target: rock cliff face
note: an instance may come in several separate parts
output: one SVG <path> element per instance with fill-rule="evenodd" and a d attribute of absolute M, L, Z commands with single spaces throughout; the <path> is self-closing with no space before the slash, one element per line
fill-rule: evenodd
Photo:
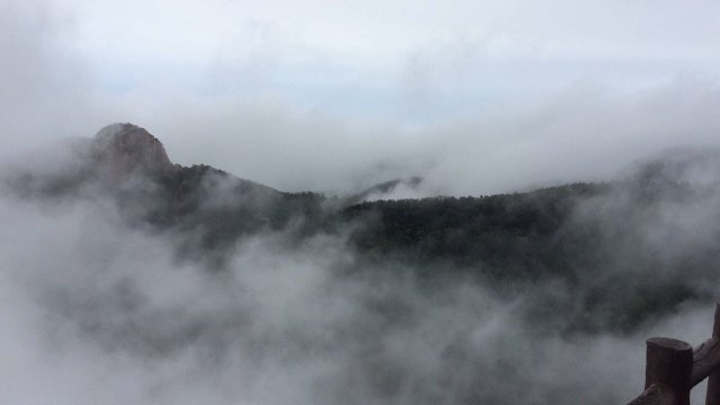
<path fill-rule="evenodd" d="M 111 179 L 116 180 L 126 179 L 134 175 L 159 175 L 170 174 L 178 169 L 170 160 L 161 142 L 143 128 L 129 123 L 119 123 L 104 127 L 95 135 L 94 142 L 93 155 L 104 171 Z"/>

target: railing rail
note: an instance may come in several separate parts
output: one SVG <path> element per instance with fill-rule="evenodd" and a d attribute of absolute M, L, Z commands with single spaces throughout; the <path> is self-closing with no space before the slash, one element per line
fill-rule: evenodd
<path fill-rule="evenodd" d="M 712 337 L 694 349 L 687 343 L 679 340 L 668 338 L 652 338 L 647 340 L 647 351 L 645 391 L 627 405 L 689 405 L 690 390 L 708 377 L 708 385 L 705 405 L 720 405 L 720 304 L 718 304 L 715 311 Z"/>

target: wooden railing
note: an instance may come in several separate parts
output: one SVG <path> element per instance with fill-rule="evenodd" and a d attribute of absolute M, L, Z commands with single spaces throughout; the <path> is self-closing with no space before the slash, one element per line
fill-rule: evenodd
<path fill-rule="evenodd" d="M 712 338 L 706 341 L 694 349 L 687 343 L 679 340 L 667 338 L 652 338 L 647 341 L 647 351 L 645 391 L 627 405 L 690 405 L 690 390 L 708 377 L 708 384 L 705 405 L 720 405 L 720 303 L 715 309 L 713 332 Z"/>

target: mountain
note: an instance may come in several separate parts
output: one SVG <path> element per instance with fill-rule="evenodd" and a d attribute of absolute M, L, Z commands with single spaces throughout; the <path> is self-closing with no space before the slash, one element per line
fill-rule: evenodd
<path fill-rule="evenodd" d="M 716 241 L 720 239 L 720 155 L 706 151 L 673 151 L 646 162 L 621 179 L 606 183 L 576 183 L 521 193 L 474 197 L 439 197 L 418 199 L 366 201 L 368 196 L 385 194 L 400 186 L 416 187 L 422 179 L 388 181 L 346 198 L 329 198 L 317 193 L 287 193 L 247 180 L 241 179 L 206 165 L 183 166 L 172 163 L 161 142 L 146 130 L 131 124 L 112 124 L 77 147 L 73 164 L 53 173 L 19 172 L 9 184 L 22 198 L 67 199 L 90 194 L 108 196 L 127 223 L 152 232 L 173 233 L 179 259 L 208 262 L 209 267 L 221 272 L 234 248 L 257 235 L 275 234 L 287 246 L 301 245 L 323 235 L 339 239 L 356 260 L 341 269 L 351 275 L 369 268 L 391 272 L 408 269 L 423 283 L 432 286 L 448 277 L 465 277 L 510 294 L 537 295 L 526 314 L 554 321 L 542 323 L 563 332 L 603 330 L 631 331 L 648 320 L 693 301 L 707 299 L 708 289 L 697 285 L 698 280 L 713 279 L 720 256 Z M 532 286 L 551 282 L 563 287 L 564 294 L 539 294 Z"/>
<path fill-rule="evenodd" d="M 284 228 L 294 213 L 287 210 L 299 196 L 285 193 L 249 180 L 241 179 L 207 165 L 196 165 L 185 167 L 171 162 L 161 142 L 143 128 L 128 123 L 110 125 L 100 130 L 92 140 L 91 151 L 88 165 L 101 174 L 95 181 L 115 195 L 123 210 L 131 220 L 147 223 L 159 229 L 171 229 L 183 231 L 202 250 L 231 246 L 238 237 L 263 231 Z M 186 246 L 186 251 L 192 251 L 194 246 Z"/>
<path fill-rule="evenodd" d="M 263 231 L 283 229 L 297 215 L 310 215 L 324 197 L 311 193 L 285 193 L 249 180 L 241 179 L 207 165 L 195 165 L 187 167 L 172 163 L 161 142 L 144 128 L 128 123 L 118 123 L 103 127 L 95 136 L 73 144 L 64 164 L 49 171 L 28 167 L 14 170 L 12 176 L 6 176 L 6 184 L 14 192 L 26 198 L 65 199 L 91 195 L 107 196 L 116 203 L 119 212 L 130 224 L 152 228 L 158 231 L 175 230 L 186 236 L 188 242 L 181 251 L 193 255 L 196 250 L 205 251 L 231 246 L 238 237 Z"/>

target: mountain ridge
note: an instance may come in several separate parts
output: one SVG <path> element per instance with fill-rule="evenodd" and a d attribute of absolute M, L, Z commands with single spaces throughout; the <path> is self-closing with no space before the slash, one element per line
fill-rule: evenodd
<path fill-rule="evenodd" d="M 16 177 L 11 186 L 24 198 L 50 200 L 101 196 L 109 198 L 127 223 L 150 232 L 172 234 L 179 260 L 203 261 L 210 270 L 222 271 L 238 247 L 254 238 L 272 235 L 284 247 L 302 246 L 322 237 L 336 239 L 355 260 L 339 269 L 352 275 L 366 267 L 395 273 L 398 268 L 411 269 L 420 280 L 433 286 L 446 277 L 460 275 L 504 291 L 533 295 L 531 286 L 543 281 L 559 283 L 571 290 L 585 291 L 583 296 L 542 296 L 540 302 L 549 309 L 527 310 L 555 320 L 562 333 L 605 329 L 629 332 L 656 316 L 693 301 L 706 299 L 707 290 L 693 285 L 693 279 L 707 279 L 714 272 L 720 253 L 714 243 L 720 236 L 720 155 L 684 153 L 657 157 L 623 178 L 605 183 L 573 183 L 526 192 L 473 197 L 435 197 L 415 199 L 363 201 L 363 193 L 341 199 L 311 192 L 287 193 L 235 176 L 207 165 L 184 166 L 173 164 L 159 141 L 142 128 L 122 123 L 89 140 L 89 152 L 78 154 L 74 169 L 63 173 L 27 174 Z M 369 194 L 391 190 L 404 182 L 396 179 L 367 190 Z M 656 277 L 657 273 L 688 275 L 684 277 Z M 557 309 L 572 304 L 579 309 L 568 312 Z M 627 283 L 628 273 L 641 282 Z"/>

